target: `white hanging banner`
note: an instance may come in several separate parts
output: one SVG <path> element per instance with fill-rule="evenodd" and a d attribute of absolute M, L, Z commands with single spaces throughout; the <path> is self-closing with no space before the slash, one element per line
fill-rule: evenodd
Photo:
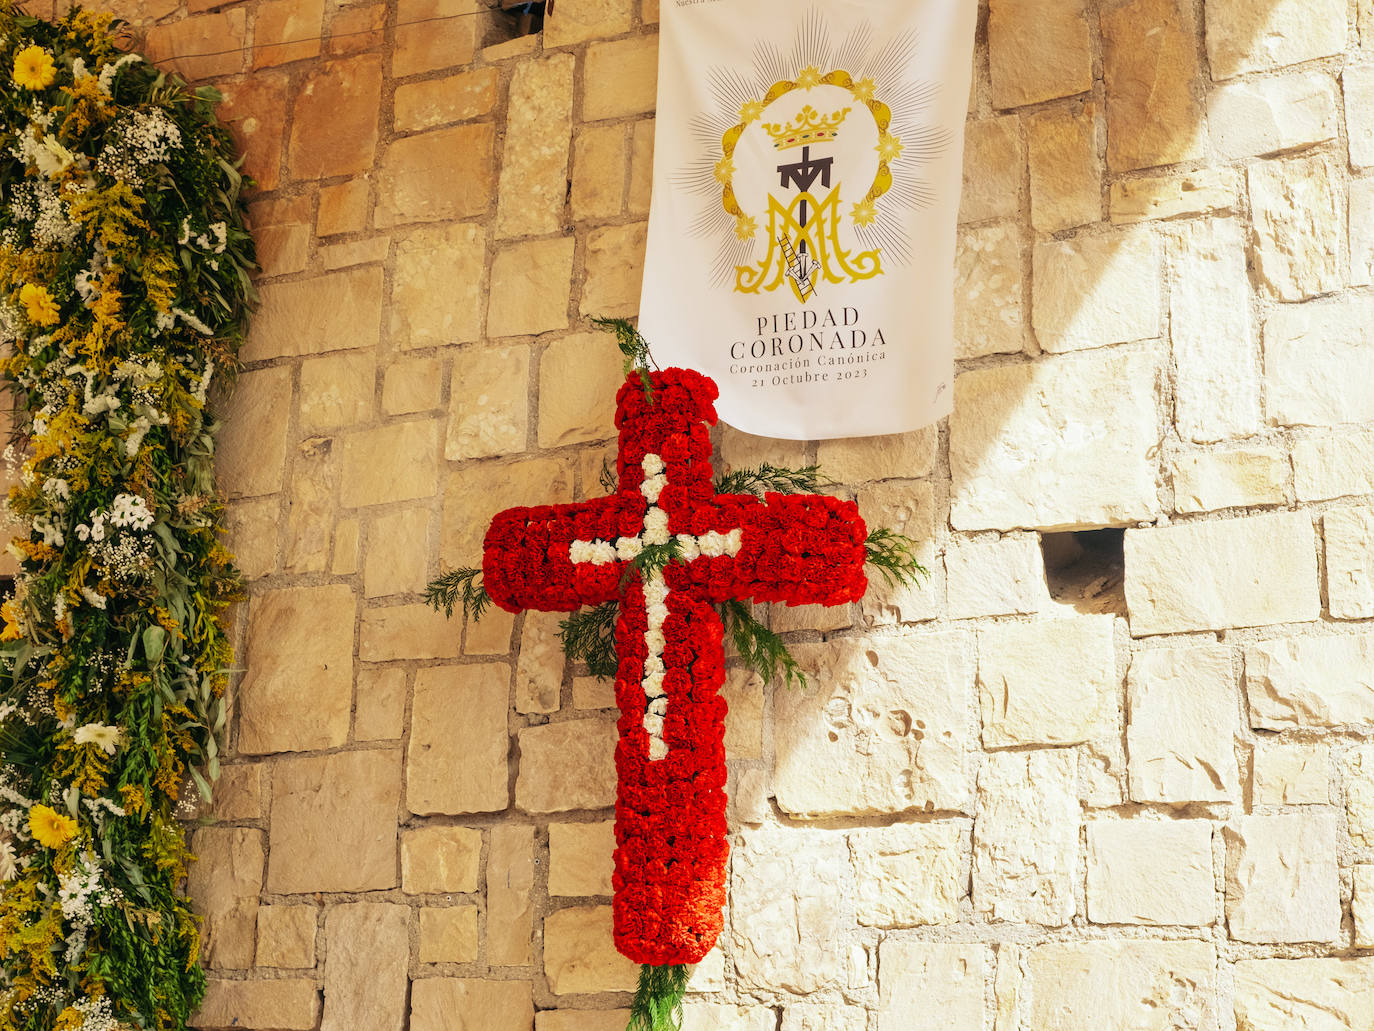
<path fill-rule="evenodd" d="M 952 410 L 954 251 L 977 0 L 662 0 L 654 181 L 639 326 L 660 364 L 692 367 L 714 378 L 720 388 L 719 415 L 748 433 L 799 440 L 905 432 L 938 420 Z"/>

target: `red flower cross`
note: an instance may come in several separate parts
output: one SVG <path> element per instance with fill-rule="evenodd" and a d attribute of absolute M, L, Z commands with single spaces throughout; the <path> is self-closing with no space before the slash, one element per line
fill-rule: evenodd
<path fill-rule="evenodd" d="M 484 542 L 484 582 L 494 602 L 510 612 L 526 609 L 565 611 L 612 601 L 620 603 L 616 630 L 618 727 L 614 931 L 619 950 L 637 963 L 696 963 L 712 948 L 721 929 L 726 857 L 724 726 L 722 623 L 712 604 L 732 599 L 799 604 L 842 604 L 864 593 L 865 527 L 854 503 L 820 495 L 726 495 L 714 493 L 708 427 L 716 422 L 714 382 L 691 370 L 670 369 L 652 374 L 652 400 L 636 371 L 617 393 L 618 489 L 613 495 L 577 504 L 509 509 L 495 516 Z M 662 568 L 632 564 L 644 547 L 666 547 L 675 541 L 675 556 Z"/>

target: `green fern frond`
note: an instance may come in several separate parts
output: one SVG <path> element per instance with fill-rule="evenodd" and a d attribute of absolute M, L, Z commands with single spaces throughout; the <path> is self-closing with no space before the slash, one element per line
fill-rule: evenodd
<path fill-rule="evenodd" d="M 665 569 L 670 562 L 681 557 L 681 545 L 676 537 L 671 537 L 668 541 L 662 544 L 647 545 L 631 560 L 625 566 L 621 581 L 622 588 L 628 581 L 632 572 L 637 570 L 644 579 Z"/>
<path fill-rule="evenodd" d="M 475 621 L 480 619 L 492 601 L 481 581 L 481 569 L 468 567 L 454 570 L 443 574 L 428 584 L 425 593 L 425 602 L 437 611 L 443 611 L 447 619 L 452 617 L 455 609 L 460 607 L 465 616 Z"/>
<path fill-rule="evenodd" d="M 654 362 L 647 342 L 637 329 L 625 319 L 595 317 L 590 320 L 597 327 L 615 334 L 620 351 L 624 357 L 623 369 L 626 376 L 635 370 L 639 371 L 647 402 L 653 404 L 653 390 L 649 372 L 650 367 L 658 368 Z"/>
<path fill-rule="evenodd" d="M 874 566 L 882 575 L 889 585 L 918 585 L 930 575 L 919 562 L 916 556 L 917 543 L 911 538 L 887 528 L 877 528 L 870 532 L 865 543 L 868 564 Z"/>
<path fill-rule="evenodd" d="M 639 983 L 631 1009 L 627 1031 L 681 1031 L 683 1018 L 683 999 L 687 989 L 688 969 L 687 965 L 671 965 L 657 966 L 646 964 L 641 967 Z"/>
<path fill-rule="evenodd" d="M 781 638 L 758 621 L 745 603 L 733 599 L 722 603 L 720 610 L 726 632 L 747 668 L 759 675 L 767 685 L 780 676 L 787 687 L 808 688 L 808 678 Z"/>
<path fill-rule="evenodd" d="M 759 467 L 735 470 L 718 477 L 715 484 L 716 494 L 750 494 L 760 497 L 770 491 L 784 494 L 815 493 L 821 486 L 828 486 L 832 483 L 821 475 L 819 466 L 813 465 L 798 469 L 779 468 L 763 462 Z"/>
<path fill-rule="evenodd" d="M 611 601 L 596 607 L 576 612 L 560 622 L 560 633 L 566 656 L 573 661 L 585 661 L 592 677 L 613 677 L 617 671 L 618 661 L 615 649 L 614 632 L 619 607 L 617 602 Z"/>

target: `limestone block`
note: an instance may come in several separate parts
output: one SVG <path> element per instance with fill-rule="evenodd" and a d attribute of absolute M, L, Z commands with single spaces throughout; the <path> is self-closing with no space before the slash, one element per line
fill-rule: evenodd
<path fill-rule="evenodd" d="M 1039 744 L 1048 745 L 1076 744 L 1111 733 L 1117 721 L 1117 701 L 1121 679 L 1116 675 L 1113 636 L 1114 616 L 1083 616 L 1046 622 L 992 624 L 979 630 L 978 682 L 982 717 L 982 741 L 985 748 Z"/>
<path fill-rule="evenodd" d="M 684 1006 L 683 1031 L 775 1031 L 777 1024 L 777 1015 L 773 1009 L 760 1006 L 743 1006 L 695 1001 Z"/>
<path fill-rule="evenodd" d="M 572 690 L 574 707 L 580 709 L 606 709 L 615 707 L 616 703 L 613 679 L 589 676 L 573 678 Z"/>
<path fill-rule="evenodd" d="M 437 222 L 483 215 L 493 194 L 494 131 L 490 123 L 471 123 L 400 138 L 390 143 L 378 169 L 378 187 L 374 226 L 382 229 L 413 222 Z"/>
<path fill-rule="evenodd" d="M 539 443 L 541 447 L 555 447 L 601 440 L 614 436 L 615 395 L 624 379 L 620 354 L 606 333 L 577 333 L 553 342 L 543 351 L 539 365 L 540 391 L 539 422 Z"/>
<path fill-rule="evenodd" d="M 1340 0 L 1277 0 L 1259 6 L 1246 0 L 1213 0 L 1207 5 L 1205 35 L 1212 76 L 1220 81 L 1244 73 L 1281 67 L 1341 53 L 1346 45 L 1348 26 L 1346 4 Z"/>
<path fill-rule="evenodd" d="M 1326 578 L 1329 609 L 1333 617 L 1344 619 L 1366 618 L 1374 615 L 1374 507 L 1332 509 L 1323 514 L 1323 529 L 1326 548 Z"/>
<path fill-rule="evenodd" d="M 253 62 L 254 70 L 318 56 L 321 52 L 320 37 L 322 33 L 324 6 L 323 0 L 272 0 L 259 6 L 255 19 Z"/>
<path fill-rule="evenodd" d="M 454 357 L 450 391 L 450 407 L 444 455 L 450 462 L 510 454 L 525 450 L 527 444 L 530 371 L 529 347 L 518 345 L 513 347 L 488 347 L 465 349 Z"/>
<path fill-rule="evenodd" d="M 1226 915 L 1231 939 L 1261 943 L 1296 942 L 1335 942 L 1340 931 L 1341 912 L 1336 818 L 1330 814 L 1305 813 L 1294 815 L 1241 815 L 1223 829 L 1227 845 L 1226 880 Z"/>
<path fill-rule="evenodd" d="M 310 978 L 259 980 L 225 980 L 210 978 L 207 982 L 204 1000 L 189 1022 L 192 1027 L 215 1028 L 237 1026 L 250 1027 L 264 1031 L 310 1031 L 316 1027 L 319 1011 L 319 993 L 314 980 Z"/>
<path fill-rule="evenodd" d="M 409 132 L 479 117 L 490 113 L 496 102 L 499 78 L 496 68 L 489 67 L 465 72 L 445 78 L 397 86 L 394 101 L 394 121 L 397 132 Z"/>
<path fill-rule="evenodd" d="M 397 751 L 371 750 L 281 760 L 275 765 L 272 777 L 272 806 L 267 891 L 278 894 L 386 890 L 396 887 L 396 830 L 400 792 L 400 757 Z"/>
<path fill-rule="evenodd" d="M 411 993 L 410 1031 L 530 1031 L 534 1018 L 532 987 L 528 980 L 503 981 L 451 978 L 419 978 L 413 982 Z"/>
<path fill-rule="evenodd" d="M 952 474 L 951 523 L 957 530 L 1020 528 L 1058 529 L 1111 525 L 1153 518 L 1158 511 L 1154 452 L 1160 441 L 1156 403 L 1157 358 L 1150 353 L 1113 351 L 1084 357 L 1065 357 L 967 372 L 956 378 L 954 414 L 951 418 L 950 461 Z"/>
<path fill-rule="evenodd" d="M 559 710 L 564 667 L 566 662 L 561 639 L 559 635 L 560 623 L 567 616 L 554 612 L 530 612 L 525 615 L 517 666 L 515 686 L 515 710 L 522 713 L 547 713 Z"/>
<path fill-rule="evenodd" d="M 997 538 L 979 538 L 952 537 L 946 546 L 945 555 L 948 615 L 955 620 L 989 615 L 1024 614 L 1040 611 L 1049 601 L 1042 554 L 1036 535 L 1011 533 Z"/>
<path fill-rule="evenodd" d="M 730 950 L 741 986 L 773 993 L 784 991 L 800 994 L 843 986 L 849 980 L 843 945 L 854 923 L 849 857 L 843 833 L 808 829 L 783 829 L 774 826 L 740 832 L 738 846 L 732 850 L 730 896 L 732 909 Z"/>
<path fill-rule="evenodd" d="M 959 215 L 959 223 L 981 221 L 992 218 L 1014 218 L 1020 214 L 1022 197 L 1022 170 L 1025 166 L 1026 156 L 1017 116 L 1009 115 L 970 122 L 966 125 L 963 164 L 963 184 Z"/>
<path fill-rule="evenodd" d="M 1343 755 L 1342 767 L 1345 789 L 1345 802 L 1348 831 L 1353 845 L 1358 848 L 1374 848 L 1374 745 L 1367 744 L 1349 750 Z"/>
<path fill-rule="evenodd" d="M 533 334 L 566 327 L 568 323 L 567 302 L 575 243 L 572 237 L 507 245 L 499 251 L 491 266 L 490 300 L 488 306 L 488 335 L 492 337 Z"/>
<path fill-rule="evenodd" d="M 239 751 L 251 754 L 332 748 L 346 743 L 351 717 L 353 685 L 353 624 L 356 618 L 356 601 L 352 588 L 344 583 L 318 587 L 298 587 L 266 592 L 252 602 L 247 654 L 248 671 L 239 685 Z"/>
<path fill-rule="evenodd" d="M 1203 645 L 1136 652 L 1128 674 L 1127 750 L 1131 800 L 1143 802 L 1183 803 L 1236 800 L 1240 794 L 1235 747 L 1238 731 L 1236 694 L 1229 648 L 1223 645 Z"/>
<path fill-rule="evenodd" d="M 630 1010 L 586 1010 L 578 1009 L 561 1011 L 551 1010 L 540 1011 L 536 1016 L 535 1031 L 624 1031 L 630 1016 Z"/>
<path fill-rule="evenodd" d="M 1174 420 L 1181 436 L 1190 441 L 1207 442 L 1252 435 L 1260 429 L 1260 372 L 1250 308 L 1250 286 L 1244 242 L 1239 224 L 1231 220 L 1194 221 L 1182 228 L 1169 256 L 1174 285 L 1170 295 L 1170 331 L 1176 375 Z"/>
<path fill-rule="evenodd" d="M 432 410 L 438 407 L 443 383 L 440 361 L 436 358 L 401 359 L 387 367 L 383 381 L 382 404 L 383 410 L 389 415 L 410 414 Z"/>
<path fill-rule="evenodd" d="M 1031 983 L 1030 1027 L 1047 1031 L 1068 1031 L 1069 1027 L 1186 1029 L 1190 1031 L 1217 1031 L 1219 1024 L 1216 996 L 1216 952 L 1211 942 L 1118 940 L 1054 943 L 1031 948 L 1026 963 Z"/>
<path fill-rule="evenodd" d="M 687 991 L 691 994 L 722 992 L 726 989 L 725 972 L 725 957 L 718 942 L 697 965 L 692 966 L 689 972 Z"/>
<path fill-rule="evenodd" d="M 371 522 L 364 571 L 365 592 L 368 598 L 423 591 L 428 578 L 427 559 L 431 513 L 425 509 L 409 508 L 377 515 Z"/>
<path fill-rule="evenodd" d="M 914 540 L 917 562 L 928 571 L 936 568 L 936 519 L 933 486 L 927 482 L 908 484 L 890 482 L 872 485 L 859 492 L 857 499 L 860 512 L 867 525 L 887 527 Z M 890 625 L 934 618 L 939 614 L 939 597 L 929 580 L 914 584 L 891 584 L 879 577 L 870 583 L 861 603 L 863 613 L 875 625 Z M 834 626 L 848 626 L 846 607 L 821 607 L 829 610 L 826 618 Z M 783 611 L 780 606 L 774 606 L 774 629 L 780 631 L 789 627 L 776 619 Z"/>
<path fill-rule="evenodd" d="M 1357 948 L 1374 948 L 1374 864 L 1358 864 L 1353 869 L 1353 883 L 1352 912 L 1354 927 L 1354 943 Z"/>
<path fill-rule="evenodd" d="M 638 981 L 638 966 L 618 952 L 613 942 L 611 906 L 564 908 L 546 916 L 544 928 L 544 966 L 550 991 L 556 995 L 610 991 L 632 991 Z"/>
<path fill-rule="evenodd" d="M 294 92 L 294 106 L 288 160 L 291 177 L 295 179 L 314 179 L 367 172 L 372 166 L 377 142 L 383 68 L 380 55 L 363 55 L 357 57 L 319 62 L 308 71 L 304 81 Z"/>
<path fill-rule="evenodd" d="M 226 508 L 224 522 L 227 533 L 226 543 L 235 558 L 236 565 L 247 581 L 251 582 L 276 571 L 278 554 L 278 536 L 280 513 L 280 499 L 275 496 L 230 503 Z M 221 474 L 220 484 L 222 489 L 225 481 Z"/>
<path fill-rule="evenodd" d="M 406 1026 L 407 973 L 409 954 L 408 931 L 411 910 L 407 906 L 381 903 L 356 903 L 333 906 L 328 912 L 325 926 L 328 943 L 328 955 L 325 968 L 324 1009 L 321 1031 L 349 1031 L 361 1027 L 383 1031 L 403 1031 Z"/>
<path fill-rule="evenodd" d="M 572 469 L 567 460 L 540 458 L 509 464 L 485 463 L 465 466 L 450 475 L 445 484 L 441 560 L 451 567 L 480 565 L 483 540 L 491 519 L 498 512 L 517 505 L 558 504 L 572 501 Z"/>
<path fill-rule="evenodd" d="M 728 706 L 724 742 L 727 759 L 761 759 L 763 755 L 764 699 L 764 682 L 758 675 L 741 668 L 729 669 L 720 694 Z"/>
<path fill-rule="evenodd" d="M 1071 751 L 1035 751 L 989 754 L 978 776 L 977 808 L 973 836 L 973 902 L 975 911 L 992 920 L 1063 926 L 1076 912 L 1073 884 L 1076 876 L 1077 846 L 1081 816 L 1076 787 L 1076 757 Z"/>
<path fill-rule="evenodd" d="M 1374 357 L 1374 299 L 1348 296 L 1335 300 L 1278 309 L 1265 325 L 1265 381 L 1271 422 L 1283 425 L 1328 425 L 1374 421 L 1374 398 L 1356 382 L 1348 382 L 1350 376 L 1360 377 L 1367 372 Z"/>
<path fill-rule="evenodd" d="M 1191 6 L 1176 0 L 1133 0 L 1102 15 L 1103 69 L 1106 87 L 1107 163 L 1114 172 L 1176 163 L 1202 157 L 1206 146 L 1206 134 L 1200 97 L 1201 87 Z"/>
<path fill-rule="evenodd" d="M 574 55 L 567 53 L 519 63 L 511 76 L 495 230 L 498 238 L 555 233 L 562 223 L 568 180 L 569 141 L 572 134 L 572 116 Z M 562 19 L 550 18 L 550 25 Z"/>
<path fill-rule="evenodd" d="M 633 214 L 648 215 L 652 189 L 652 170 L 654 147 L 654 131 L 655 123 L 652 118 L 635 122 L 631 145 L 631 172 L 627 202 L 629 211 Z"/>
<path fill-rule="evenodd" d="M 1262 738 L 1255 743 L 1251 768 L 1253 801 L 1258 804 L 1290 805 L 1297 804 L 1326 804 L 1329 800 L 1329 764 L 1330 750 L 1329 746 L 1303 742 L 1268 741 Z"/>
<path fill-rule="evenodd" d="M 401 838 L 401 882 L 404 893 L 413 895 L 477 892 L 479 883 L 479 865 L 482 847 L 482 831 L 472 828 L 445 826 L 424 826 L 402 830 Z"/>
<path fill-rule="evenodd" d="M 905 433 L 877 436 L 834 439 L 818 442 L 817 461 L 823 473 L 842 477 L 845 482 L 854 483 L 897 478 L 912 479 L 929 475 L 935 464 L 938 433 L 933 426 Z"/>
<path fill-rule="evenodd" d="M 1293 445 L 1294 482 L 1298 500 L 1307 501 L 1374 493 L 1374 430 L 1351 429 L 1310 434 L 1299 438 Z"/>
<path fill-rule="evenodd" d="M 593 44 L 587 48 L 583 80 L 582 121 L 593 121 L 654 111 L 657 97 L 658 39 L 655 34 L 610 42 Z"/>
<path fill-rule="evenodd" d="M 329 561 L 330 531 L 337 515 L 335 500 L 340 476 L 340 462 L 331 437 L 310 437 L 297 446 L 292 468 L 284 561 L 284 571 L 288 573 L 324 572 Z"/>
<path fill-rule="evenodd" d="M 547 813 L 603 808 L 613 804 L 615 796 L 615 771 L 614 754 L 617 737 L 614 720 L 591 718 L 525 728 L 518 733 L 521 761 L 516 786 L 516 804 L 528 813 Z"/>
<path fill-rule="evenodd" d="M 1160 332 L 1159 275 L 1160 271 L 1160 250 L 1156 236 L 1147 229 L 1133 228 L 1102 235 L 1076 237 L 1070 240 L 1037 242 L 1034 253 L 1033 323 L 1040 346 L 1048 352 L 1060 352 L 1157 337 Z"/>
<path fill-rule="evenodd" d="M 319 187 L 319 206 L 316 221 L 316 234 L 322 237 L 343 233 L 357 232 L 366 228 L 368 208 L 368 177 L 362 177 L 332 185 Z"/>
<path fill-rule="evenodd" d="M 1212 824 L 1205 820 L 1122 820 L 1095 820 L 1087 824 L 1087 911 L 1093 923 L 1206 926 L 1215 922 L 1216 912 L 1212 852 Z"/>
<path fill-rule="evenodd" d="M 1338 122 L 1335 85 L 1330 76 L 1322 72 L 1299 72 L 1274 78 L 1232 83 L 1214 88 L 1208 95 L 1208 121 L 1212 142 L 1220 156 L 1228 160 L 1270 154 L 1332 139 L 1336 136 Z"/>
<path fill-rule="evenodd" d="M 1320 612 L 1314 535 L 1310 514 L 1285 512 L 1224 520 L 1127 530 L 1125 537 L 1125 585 L 1132 636 L 1153 634 L 1315 620 Z M 1190 575 L 1180 578 L 1180 570 L 1190 570 Z"/>
<path fill-rule="evenodd" d="M 956 253 L 955 311 L 954 325 L 956 358 L 965 359 L 995 353 L 1013 353 L 1023 350 L 1025 325 L 1020 236 L 1020 229 L 1013 223 L 1006 222 L 965 230 L 960 233 Z"/>
<path fill-rule="evenodd" d="M 1092 88 L 1092 55 L 1084 0 L 991 0 L 988 28 L 989 55 L 993 106 L 1000 109 L 1016 107 L 1084 92 Z"/>
<path fill-rule="evenodd" d="M 772 789 L 767 771 L 755 769 L 741 770 L 728 793 L 734 819 L 745 824 L 758 825 L 764 823 L 771 812 L 770 800 L 772 796 Z"/>
<path fill-rule="evenodd" d="M 1249 960 L 1236 962 L 1234 1005 L 1238 1031 L 1347 1031 L 1368 1026 L 1369 1013 L 1374 1012 L 1374 956 L 1344 959 L 1330 958 Z"/>
<path fill-rule="evenodd" d="M 1374 722 L 1374 634 L 1277 639 L 1263 642 L 1245 651 L 1246 685 L 1252 726 L 1275 731 L 1291 727 L 1330 728 Z"/>
<path fill-rule="evenodd" d="M 435 419 L 391 424 L 342 436 L 340 503 L 343 507 L 357 507 L 433 497 L 437 488 L 439 441 L 439 424 Z"/>
<path fill-rule="evenodd" d="M 496 812 L 505 809 L 509 802 L 507 760 L 509 741 L 507 726 L 509 667 L 503 663 L 425 668 L 416 673 L 406 768 L 406 806 L 414 814 Z"/>
<path fill-rule="evenodd" d="M 421 229 L 397 243 L 390 307 L 390 325 L 393 342 L 400 348 L 416 348 L 477 340 L 481 336 L 483 275 L 486 258 L 486 237 L 482 226 L 471 223 Z M 437 376 L 434 381 L 436 392 L 441 382 Z"/>
<path fill-rule="evenodd" d="M 256 966 L 293 969 L 313 968 L 317 962 L 315 945 L 318 909 L 312 905 L 279 905 L 261 906 L 258 911 Z"/>
<path fill-rule="evenodd" d="M 171 66 L 180 75 L 191 80 L 235 74 L 243 70 L 246 17 L 242 8 L 174 21 L 150 27 L 143 41 L 143 49 L 150 61 Z"/>
<path fill-rule="evenodd" d="M 544 47 L 557 47 L 620 35 L 628 31 L 632 22 L 632 0 L 570 0 L 547 21 L 544 31 Z"/>
<path fill-rule="evenodd" d="M 583 315 L 593 317 L 634 316 L 638 311 L 647 236 L 647 223 L 641 222 L 623 226 L 609 226 L 591 232 L 588 237 L 586 252 L 586 280 L 583 286 L 580 310 Z"/>
<path fill-rule="evenodd" d="M 840 638 L 821 645 L 793 645 L 793 654 L 813 678 L 809 692 L 777 691 L 774 696 L 775 780 L 778 804 L 784 812 L 801 817 L 878 814 L 922 810 L 967 810 L 969 802 L 966 770 L 973 691 L 972 636 L 958 631 L 871 639 Z"/>
<path fill-rule="evenodd" d="M 243 172 L 252 176 L 261 191 L 275 190 L 279 184 L 283 148 L 287 97 L 290 83 L 286 75 L 265 72 L 256 74 L 236 84 L 219 84 L 224 99 L 216 112 L 218 119 L 230 129 L 244 159 Z"/>
<path fill-rule="evenodd" d="M 628 136 L 624 124 L 588 126 L 580 131 L 574 143 L 573 171 L 570 199 L 572 217 L 577 221 L 614 217 L 621 212 L 625 202 L 627 170 L 631 162 Z"/>
<path fill-rule="evenodd" d="M 487 961 L 494 965 L 527 965 L 532 962 L 533 918 L 531 898 L 534 876 L 533 846 L 534 827 L 507 824 L 492 827 L 486 875 L 487 901 Z"/>
<path fill-rule="evenodd" d="M 468 963 L 477 960 L 479 947 L 478 926 L 478 908 L 474 904 L 441 908 L 423 907 L 419 913 L 419 962 L 424 963 Z"/>
<path fill-rule="evenodd" d="M 742 468 L 756 467 L 766 461 L 778 466 L 792 468 L 807 465 L 807 451 L 804 441 L 786 441 L 745 433 L 725 424 L 722 428 L 720 449 L 726 472 Z"/>
<path fill-rule="evenodd" d="M 1360 179 L 1349 182 L 1349 202 L 1348 225 L 1350 260 L 1350 281 L 1352 286 L 1367 285 L 1374 281 L 1374 179 Z"/>
<path fill-rule="evenodd" d="M 810 1002 L 788 1006 L 784 1011 L 781 1031 L 867 1031 L 868 1013 L 857 1006 L 816 1004 Z"/>
<path fill-rule="evenodd" d="M 408 659 L 453 658 L 459 654 L 459 631 L 443 614 L 422 603 L 381 608 L 365 609 L 359 632 L 359 658 L 364 661 L 379 662 Z"/>
<path fill-rule="evenodd" d="M 246 362 L 278 357 L 291 357 L 338 350 L 375 347 L 379 339 L 383 278 L 379 267 L 363 267 L 267 286 L 261 290 L 261 305 L 239 358 Z M 235 393 L 244 397 L 248 373 L 240 379 Z M 290 372 L 285 366 L 270 370 L 261 370 L 258 374 Z M 236 420 L 230 420 L 225 432 L 231 432 Z"/>
<path fill-rule="evenodd" d="M 316 433 L 365 422 L 371 415 L 376 379 L 375 359 L 371 353 L 338 354 L 306 361 L 301 365 L 301 396 L 298 428 L 301 433 Z"/>
<path fill-rule="evenodd" d="M 205 827 L 195 832 L 191 841 L 191 851 L 199 860 L 189 868 L 188 892 L 194 900 L 196 912 L 204 917 L 202 929 L 202 960 L 208 966 L 219 969 L 248 969 L 254 965 L 254 942 L 265 861 L 262 831 L 253 828 Z"/>
<path fill-rule="evenodd" d="M 275 276 L 298 272 L 304 269 L 309 259 L 313 214 L 310 194 L 292 198 L 254 202 L 249 209 L 257 249 L 257 260 L 265 276 Z"/>
<path fill-rule="evenodd" d="M 612 893 L 613 854 L 615 847 L 614 824 L 611 820 L 592 823 L 553 823 L 549 825 L 550 868 L 548 878 L 549 895 L 566 896 L 587 896 L 608 895 Z"/>
<path fill-rule="evenodd" d="M 1101 216 L 1102 184 L 1096 139 L 1097 104 L 1088 101 L 1079 109 L 1048 109 L 1029 116 L 1027 122 L 1032 224 L 1040 233 L 1051 233 L 1098 221 Z M 1082 0 L 1068 0 L 1081 16 Z M 1032 52 L 1025 51 L 1025 57 L 1030 58 Z"/>
<path fill-rule="evenodd" d="M 1238 205 L 1239 177 L 1234 170 L 1227 168 L 1205 168 L 1192 171 L 1149 174 L 1113 183 L 1110 190 L 1110 220 L 1118 224 L 1234 210 Z"/>
<path fill-rule="evenodd" d="M 975 944 L 943 944 L 901 941 L 890 938 L 882 942 L 879 952 L 879 992 L 878 1031 L 938 1031 L 945 1028 L 982 1028 L 985 1016 L 984 985 L 988 957 L 986 946 Z"/>
<path fill-rule="evenodd" d="M 1197 452 L 1175 456 L 1172 467 L 1175 512 L 1192 513 L 1226 508 L 1282 504 L 1285 499 L 1285 482 L 1288 476 L 1288 458 L 1278 447 L 1257 445 L 1236 450 Z"/>
<path fill-rule="evenodd" d="M 1253 222 L 1252 236 L 1256 271 L 1259 281 L 1273 298 L 1280 301 L 1299 301 L 1341 289 L 1340 241 L 1345 229 L 1341 173 L 1329 155 L 1315 155 L 1263 161 L 1249 167 L 1248 180 Z"/>
<path fill-rule="evenodd" d="M 484 62 L 491 63 L 509 61 L 528 57 L 541 49 L 541 41 L 537 33 L 508 39 L 482 47 L 481 55 Z"/>
<path fill-rule="evenodd" d="M 212 813 L 220 821 L 257 820 L 262 816 L 262 764 L 253 762 L 222 765 L 219 781 L 214 785 Z"/>
<path fill-rule="evenodd" d="M 228 420 L 217 436 L 216 464 L 218 486 L 232 498 L 263 496 L 282 490 L 286 453 L 287 422 L 290 416 L 292 394 L 291 371 L 288 366 L 247 371 L 239 377 L 236 390 L 240 405 L 231 405 L 229 415 L 233 415 L 251 399 L 252 409 Z"/>
<path fill-rule="evenodd" d="M 343 518 L 336 523 L 334 533 L 334 542 L 331 572 L 339 576 L 353 575 L 358 569 L 358 556 L 359 522 L 357 518 Z"/>
<path fill-rule="evenodd" d="M 958 920 L 959 902 L 967 893 L 967 873 L 960 856 L 961 822 L 946 821 L 928 824 L 899 824 L 887 827 L 852 831 L 848 841 L 854 874 L 856 914 L 859 924 L 887 928 L 953 923 Z"/>

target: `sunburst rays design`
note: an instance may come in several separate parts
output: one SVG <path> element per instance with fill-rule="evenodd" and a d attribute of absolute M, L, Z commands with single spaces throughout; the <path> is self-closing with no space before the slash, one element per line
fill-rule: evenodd
<path fill-rule="evenodd" d="M 752 66 L 745 70 L 712 66 L 706 78 L 714 105 L 693 118 L 688 128 L 701 156 L 670 177 L 673 186 L 704 201 L 688 232 L 695 237 L 720 241 L 709 274 L 713 287 L 729 282 L 738 266 L 750 264 L 758 236 L 742 232 L 751 213 L 736 217 L 721 206 L 721 141 L 726 131 L 759 118 L 762 99 L 776 82 L 793 81 L 805 89 L 802 72 L 813 68 L 820 77 L 839 67 L 849 72 L 860 89 L 855 98 L 864 104 L 871 81 L 872 97 L 888 105 L 893 117 L 883 137 L 894 142 L 880 155 L 889 162 L 892 184 L 877 202 L 867 202 L 862 195 L 845 199 L 855 235 L 865 248 L 882 250 L 886 264 L 908 265 L 915 254 L 901 215 L 928 207 L 937 199 L 933 188 L 923 175 L 924 166 L 949 149 L 952 134 L 933 126 L 927 118 L 938 92 L 938 85 L 908 78 L 917 51 L 918 35 L 910 31 L 879 41 L 870 23 L 860 22 L 838 44 L 830 38 L 824 15 L 814 7 L 805 12 L 787 49 L 763 39 L 753 47 Z"/>

